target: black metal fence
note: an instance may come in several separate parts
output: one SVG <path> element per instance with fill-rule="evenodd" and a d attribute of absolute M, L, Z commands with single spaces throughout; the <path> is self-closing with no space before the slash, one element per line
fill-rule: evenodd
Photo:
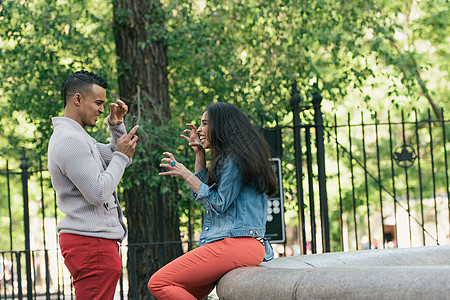
<path fill-rule="evenodd" d="M 37 164 L 30 165 L 25 149 L 22 149 L 22 157 L 18 166 L 10 166 L 9 162 L 5 160 L 5 167 L 1 174 L 2 183 L 6 187 L 0 194 L 0 211 L 3 216 L 1 220 L 0 261 L 0 299 L 75 299 L 71 275 L 65 267 L 59 248 L 56 226 L 59 219 L 63 217 L 57 208 L 56 195 L 51 186 L 49 171 L 44 168 L 39 158 Z M 192 233 L 188 233 L 188 241 L 166 241 L 155 243 L 128 244 L 126 240 L 120 245 L 120 253 L 123 262 L 122 275 L 117 286 L 115 299 L 138 299 L 136 284 L 136 269 L 146 264 L 150 261 L 136 261 L 135 253 L 143 248 L 150 253 L 150 249 L 158 248 L 161 255 L 158 259 L 161 266 L 167 263 L 164 253 L 174 253 L 174 249 L 179 249 L 180 243 L 185 252 L 193 248 Z M 127 261 L 131 268 L 126 266 Z"/>
<path fill-rule="evenodd" d="M 441 118 L 434 117 L 429 110 L 424 112 L 399 110 L 381 117 L 375 113 L 368 115 L 355 112 L 340 116 L 323 114 L 321 110 L 322 96 L 318 93 L 312 93 L 311 100 L 302 100 L 294 82 L 290 102 L 293 114 L 292 125 L 280 126 L 276 117 L 276 126 L 263 129 L 272 147 L 272 154 L 282 159 L 284 177 L 287 182 L 284 186 L 295 185 L 290 191 L 297 206 L 299 222 L 296 238 L 299 246 L 299 254 L 395 247 L 408 247 L 445 244 L 450 244 L 450 213 L 448 172 L 450 144 L 450 120 L 445 120 L 445 110 L 441 109 Z M 292 180 L 291 169 L 295 169 L 295 180 Z"/>
<path fill-rule="evenodd" d="M 287 205 L 296 209 L 298 216 L 298 226 L 286 245 L 297 246 L 299 254 L 395 247 L 407 247 L 449 243 L 450 231 L 449 179 L 448 174 L 449 144 L 449 121 L 444 119 L 446 111 L 442 110 L 442 119 L 433 118 L 429 110 L 422 114 L 416 111 L 384 116 L 357 114 L 342 116 L 323 114 L 321 110 L 322 96 L 313 93 L 311 102 L 302 100 L 294 84 L 290 101 L 293 114 L 293 124 L 278 126 L 263 129 L 272 147 L 273 156 L 282 159 L 282 169 Z M 35 299 L 39 298 L 56 299 L 75 298 L 70 276 L 64 265 L 59 251 L 56 224 L 61 216 L 57 209 L 55 195 L 51 188 L 49 175 L 39 159 L 29 161 L 24 150 L 19 165 L 10 166 L 8 161 L 0 161 L 4 165 L 0 178 L 0 202 L 1 224 L 0 299 Z M 131 268 L 124 268 L 117 290 L 117 297 L 124 300 L 128 294 L 128 281 L 133 282 L 133 265 L 145 263 L 133 261 L 134 251 L 139 247 L 171 247 L 179 241 L 162 243 L 121 245 L 121 253 L 124 262 L 131 264 Z M 186 251 L 192 247 L 192 231 L 182 248 Z"/>

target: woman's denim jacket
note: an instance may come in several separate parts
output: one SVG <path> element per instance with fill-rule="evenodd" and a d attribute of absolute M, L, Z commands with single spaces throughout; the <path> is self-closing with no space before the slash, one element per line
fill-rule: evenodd
<path fill-rule="evenodd" d="M 210 186 L 206 185 L 208 169 L 206 168 L 195 174 L 202 182 L 199 187 L 198 194 L 193 193 L 196 200 L 205 206 L 204 221 L 201 235 L 198 244 L 200 246 L 221 239 L 231 237 L 241 237 L 243 236 L 264 238 L 267 216 L 267 195 L 264 193 L 260 193 L 254 188 L 242 184 L 242 175 L 239 171 L 238 167 L 230 157 L 226 157 L 217 167 L 219 182 Z M 273 259 L 273 251 L 269 242 L 264 239 L 265 253 L 264 261 Z"/>

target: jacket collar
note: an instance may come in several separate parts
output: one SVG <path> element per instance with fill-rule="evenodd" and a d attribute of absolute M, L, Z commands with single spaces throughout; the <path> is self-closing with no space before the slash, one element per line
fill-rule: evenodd
<path fill-rule="evenodd" d="M 55 130 L 59 129 L 64 130 L 64 128 L 78 133 L 91 140 L 93 140 L 93 139 L 84 129 L 79 123 L 72 119 L 67 117 L 53 117 L 52 120 L 53 125 Z"/>

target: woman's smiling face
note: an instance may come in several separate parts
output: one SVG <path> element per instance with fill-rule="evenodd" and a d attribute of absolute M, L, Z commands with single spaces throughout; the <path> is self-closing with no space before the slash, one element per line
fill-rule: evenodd
<path fill-rule="evenodd" d="M 203 148 L 206 149 L 210 149 L 212 145 L 211 144 L 209 136 L 210 136 L 209 132 L 208 121 L 208 115 L 207 111 L 205 111 L 201 119 L 201 125 L 198 129 L 197 131 L 200 137 L 201 143 Z"/>

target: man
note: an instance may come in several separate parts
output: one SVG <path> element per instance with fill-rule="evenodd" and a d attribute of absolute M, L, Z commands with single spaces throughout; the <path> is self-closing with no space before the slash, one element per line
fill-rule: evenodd
<path fill-rule="evenodd" d="M 48 151 L 48 166 L 53 186 L 56 192 L 58 208 L 66 215 L 57 225 L 60 246 L 65 264 L 72 275 L 77 300 L 90 299 L 113 299 L 117 282 L 121 274 L 121 260 L 117 246 L 126 236 L 127 230 L 115 191 L 126 167 L 130 164 L 138 138 L 135 134 L 139 126 L 135 126 L 127 136 L 123 120 L 128 108 L 124 101 L 118 100 L 110 105 L 110 115 L 106 118 L 111 135 L 110 144 L 97 143 L 83 128 L 95 126 L 99 116 L 104 113 L 104 106 L 106 95 L 107 82 L 95 74 L 85 71 L 78 71 L 67 78 L 62 85 L 62 94 L 65 109 L 64 117 L 53 117 L 54 131 L 50 139 Z"/>

